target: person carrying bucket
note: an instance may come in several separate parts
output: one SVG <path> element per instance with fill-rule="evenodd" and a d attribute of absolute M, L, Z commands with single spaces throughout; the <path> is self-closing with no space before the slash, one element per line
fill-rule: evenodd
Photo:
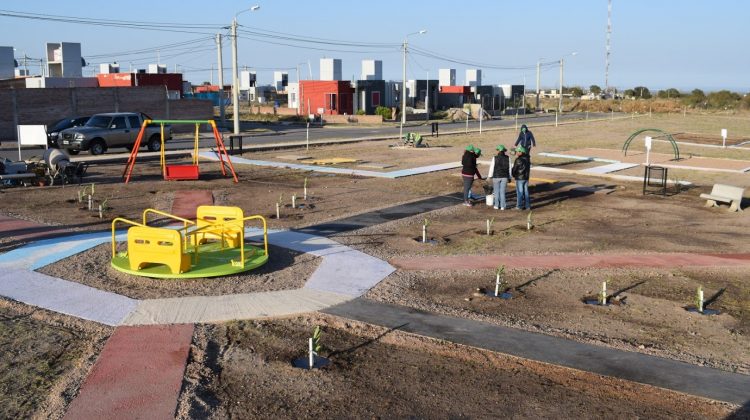
<path fill-rule="evenodd" d="M 472 206 L 471 199 L 471 189 L 475 176 L 480 180 L 484 179 L 478 170 L 477 163 L 477 159 L 481 154 L 481 149 L 476 148 L 472 145 L 468 145 L 462 157 L 462 171 L 461 173 L 463 181 L 463 193 L 464 205 L 470 207 Z"/>

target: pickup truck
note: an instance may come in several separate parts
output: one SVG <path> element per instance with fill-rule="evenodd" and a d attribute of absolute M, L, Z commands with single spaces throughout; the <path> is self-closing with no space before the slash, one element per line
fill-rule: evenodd
<path fill-rule="evenodd" d="M 70 155 L 75 155 L 82 151 L 88 151 L 92 155 L 99 155 L 105 152 L 110 148 L 121 147 L 132 150 L 144 120 L 150 119 L 147 115 L 140 113 L 104 113 L 93 115 L 83 126 L 70 128 L 59 132 L 58 147 L 65 149 Z M 161 130 L 159 125 L 151 125 L 146 128 L 141 145 L 147 147 L 149 151 L 161 151 Z M 165 141 L 172 138 L 171 126 L 165 126 Z"/>

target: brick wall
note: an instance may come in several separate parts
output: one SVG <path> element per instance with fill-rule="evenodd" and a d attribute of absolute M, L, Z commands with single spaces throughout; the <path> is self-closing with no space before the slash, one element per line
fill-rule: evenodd
<path fill-rule="evenodd" d="M 378 115 L 324 115 L 323 119 L 326 123 L 335 124 L 357 123 L 368 124 L 378 124 L 383 122 L 382 116 Z"/>
<path fill-rule="evenodd" d="M 203 100 L 167 100 L 164 86 L 145 86 L 129 88 L 70 88 L 48 89 L 0 89 L 0 140 L 15 140 L 17 131 L 16 124 L 50 124 L 59 119 L 71 116 L 81 116 L 107 112 L 143 112 L 156 119 L 213 119 L 213 107 L 211 101 Z"/>
<path fill-rule="evenodd" d="M 261 106 L 253 105 L 251 108 L 253 114 L 265 114 L 288 115 L 297 115 L 297 111 L 295 108 L 281 107 L 276 108 L 275 110 L 273 106 Z"/>

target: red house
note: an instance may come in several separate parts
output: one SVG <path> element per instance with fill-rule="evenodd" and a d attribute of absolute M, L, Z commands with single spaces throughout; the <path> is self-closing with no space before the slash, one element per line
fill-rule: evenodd
<path fill-rule="evenodd" d="M 300 82 L 300 96 L 302 108 L 306 114 L 335 115 L 353 115 L 353 101 L 354 89 L 349 81 L 328 81 L 304 80 Z"/>
<path fill-rule="evenodd" d="M 159 74 L 139 73 L 106 73 L 104 74 L 97 74 L 98 81 L 100 87 L 124 87 L 147 86 L 166 86 L 167 90 L 182 93 L 182 83 L 183 81 L 182 74 L 176 73 Z"/>

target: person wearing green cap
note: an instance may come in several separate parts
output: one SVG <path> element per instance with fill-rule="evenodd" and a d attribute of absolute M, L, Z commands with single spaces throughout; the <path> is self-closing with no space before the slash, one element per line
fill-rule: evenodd
<path fill-rule="evenodd" d="M 494 198 L 494 209 L 505 210 L 506 204 L 506 190 L 507 184 L 511 176 L 510 172 L 511 166 L 510 158 L 506 153 L 507 148 L 503 145 L 500 145 L 495 148 L 498 152 L 491 162 L 488 174 L 492 179 Z"/>
<path fill-rule="evenodd" d="M 536 147 L 535 138 L 532 132 L 528 128 L 524 123 L 521 127 L 518 137 L 514 145 L 523 147 L 526 150 L 527 158 L 530 154 L 532 147 Z"/>
<path fill-rule="evenodd" d="M 518 146 L 516 149 L 517 156 L 512 167 L 512 174 L 515 179 L 516 187 L 517 205 L 516 209 L 531 209 L 529 192 L 528 187 L 528 181 L 530 177 L 530 169 L 531 165 L 529 159 L 527 149 L 522 146 Z"/>
<path fill-rule="evenodd" d="M 475 175 L 479 180 L 483 179 L 477 167 L 477 159 L 481 154 L 481 149 L 477 148 L 472 145 L 468 145 L 462 157 L 462 165 L 463 193 L 464 205 L 468 206 L 472 206 L 471 199 L 471 189 Z"/>

